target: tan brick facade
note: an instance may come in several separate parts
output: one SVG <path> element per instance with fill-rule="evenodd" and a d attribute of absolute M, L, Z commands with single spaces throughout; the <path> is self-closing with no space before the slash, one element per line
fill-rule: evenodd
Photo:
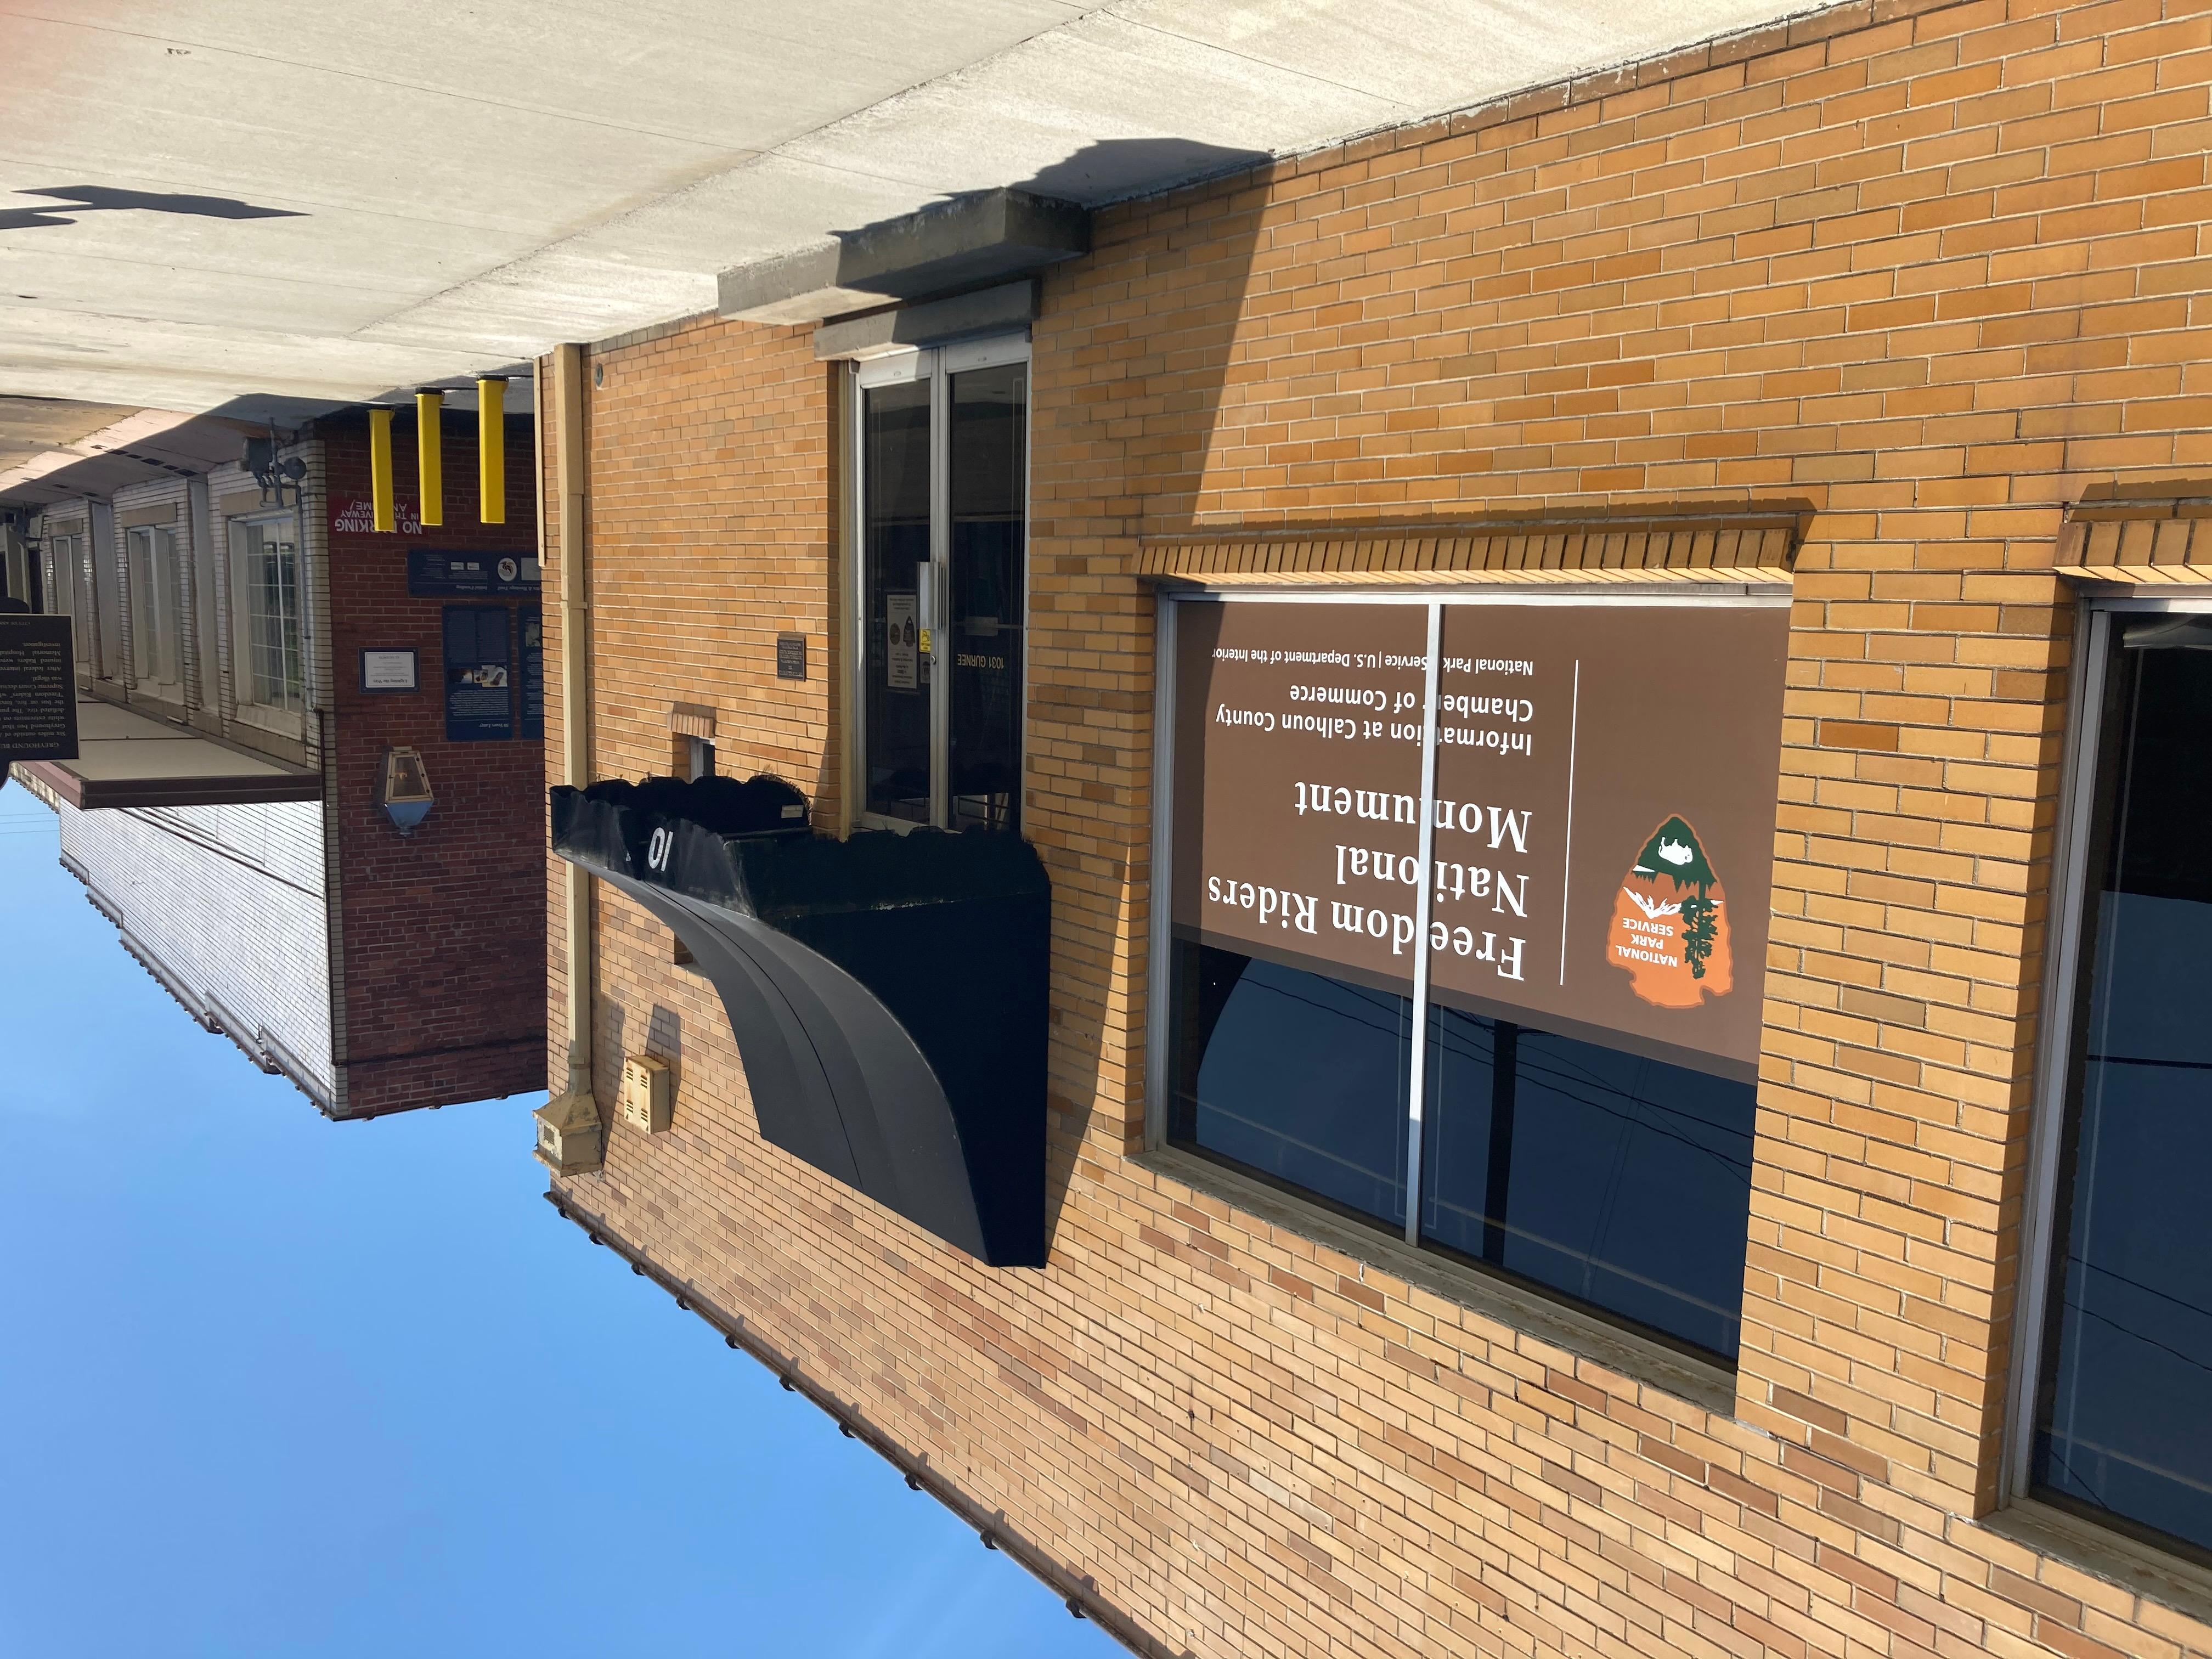
<path fill-rule="evenodd" d="M 2212 319 L 2212 5 L 1976 3 L 1846 7 L 1788 28 L 1099 215 L 1091 255 L 1049 276 L 1035 337 L 1028 829 L 1054 878 L 1052 1267 L 991 1273 L 757 1139 L 739 1061 L 713 988 L 673 965 L 666 930 L 602 889 L 596 1060 L 605 1103 L 623 1052 L 660 1052 L 678 1069 L 673 1132 L 610 1131 L 605 1171 L 560 1182 L 564 1198 L 1073 1573 L 1167 1653 L 2212 1654 L 2212 1633 L 2118 1553 L 2100 1574 L 2014 1540 L 1998 1486 L 2075 590 L 2057 574 L 2069 503 L 2212 489 L 2204 325 Z M 1534 1336 L 1380 1247 L 1357 1257 L 1142 1162 L 1153 665 L 1146 539 L 1358 531 L 1370 570 L 1434 568 L 1422 538 L 1531 516 L 1642 519 L 1687 507 L 1791 513 L 1800 523 L 1743 1352 L 1729 1410 Z M 804 332 L 702 319 L 593 352 L 588 434 L 594 775 L 667 772 L 673 704 L 713 708 L 725 771 L 777 770 L 838 815 L 836 380 Z M 809 635 L 811 678 L 774 678 L 774 635 Z"/>

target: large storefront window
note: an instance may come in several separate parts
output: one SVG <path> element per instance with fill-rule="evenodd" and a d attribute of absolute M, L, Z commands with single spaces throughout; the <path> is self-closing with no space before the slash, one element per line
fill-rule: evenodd
<path fill-rule="evenodd" d="M 2081 900 L 2075 1022 L 2059 1146 L 2049 1292 L 2033 1442 L 2033 1480 L 2039 1492 L 2212 1552 L 2212 1209 L 2203 1196 L 2212 1164 L 2212 977 L 2203 944 L 2212 934 L 2212 781 L 2204 735 L 2212 732 L 2212 615 L 2119 614 L 2100 617 L 2090 673 L 2103 679 L 2092 714 L 2095 760 Z"/>
<path fill-rule="evenodd" d="M 881 823 L 1018 828 L 1025 596 L 1028 368 L 1024 341 L 923 351 L 866 366 L 860 373 L 858 421 L 862 696 L 860 753 L 864 813 Z"/>
<path fill-rule="evenodd" d="M 1519 602 L 1503 598 L 1463 602 L 1177 601 L 1173 607 L 1165 1131 L 1169 1139 L 1681 1344 L 1732 1359 L 1740 1344 L 1763 961 L 1774 829 L 1787 611 L 1760 602 Z"/>

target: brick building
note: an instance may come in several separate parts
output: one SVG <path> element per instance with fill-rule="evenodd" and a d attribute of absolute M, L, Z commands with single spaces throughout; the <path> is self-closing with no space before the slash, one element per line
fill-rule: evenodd
<path fill-rule="evenodd" d="M 2184 4 L 1884 0 L 1087 216 L 1020 200 L 954 206 L 842 251 L 726 276 L 725 311 L 547 360 L 547 550 L 568 558 L 552 623 L 549 770 L 573 782 L 716 770 L 775 773 L 805 793 L 817 837 L 917 826 L 1020 830 L 1051 880 L 1040 1265 L 989 1266 L 897 1171 L 841 1175 L 747 1085 L 769 1053 L 755 1007 L 780 988 L 757 849 L 720 888 L 683 870 L 707 809 L 605 791 L 597 844 L 557 811 L 549 953 L 553 1058 L 586 1063 L 605 1160 L 557 1156 L 552 1200 L 1147 1654 L 2177 1654 L 2212 1652 L 2212 1483 L 2198 989 L 2204 571 L 2212 12 Z M 841 970 L 888 999 L 979 971 L 952 951 Z M 653 1056 L 674 1085 L 665 1131 L 616 1115 L 625 1060 Z M 1005 1180 L 956 1132 L 969 1198 Z"/>
<path fill-rule="evenodd" d="M 45 607 L 76 618 L 82 758 L 17 769 L 63 817 L 63 857 L 136 954 L 204 1026 L 229 1035 L 263 1069 L 286 1073 L 330 1115 L 351 1119 L 542 1087 L 541 716 L 531 422 L 511 420 L 503 448 L 514 509 L 505 523 L 479 523 L 474 415 L 445 415 L 443 524 L 422 525 L 412 421 L 396 433 L 397 529 L 374 532 L 367 416 L 354 410 L 322 416 L 271 453 L 299 474 L 270 489 L 238 461 L 246 434 L 218 419 L 196 421 L 168 443 L 204 463 L 138 468 L 157 476 L 121 483 L 111 461 L 87 468 L 96 491 L 64 471 L 41 480 L 26 523 Z M 428 816 L 404 835 L 382 804 L 387 754 L 415 754 L 434 797 Z M 497 687 L 453 686 L 448 669 L 479 673 L 491 661 Z M 465 661 L 447 651 L 448 631 L 467 634 Z"/>

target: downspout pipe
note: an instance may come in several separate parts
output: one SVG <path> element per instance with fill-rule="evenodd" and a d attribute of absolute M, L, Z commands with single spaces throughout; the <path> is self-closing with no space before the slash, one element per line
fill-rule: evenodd
<path fill-rule="evenodd" d="M 590 611 L 587 586 L 584 347 L 564 343 L 551 354 L 558 510 L 561 742 L 556 781 L 580 789 L 590 784 Z M 567 1086 L 538 1111 L 538 1158 L 558 1175 L 585 1173 L 602 1166 L 605 1123 L 594 1094 L 592 1045 L 595 960 L 592 877 L 577 864 L 562 862 L 568 1044 Z M 544 447 L 540 424 L 540 483 L 543 489 Z"/>

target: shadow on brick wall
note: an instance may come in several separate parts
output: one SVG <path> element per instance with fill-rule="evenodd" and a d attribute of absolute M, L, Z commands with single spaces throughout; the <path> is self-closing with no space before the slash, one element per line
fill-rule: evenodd
<path fill-rule="evenodd" d="M 1067 757 L 1066 774 L 1045 790 L 1031 770 L 1027 824 L 1054 882 L 1054 933 L 1048 1183 L 1048 1237 L 1055 1228 L 1082 1146 L 1101 1114 L 1123 1148 L 1142 1144 L 1145 1011 L 1109 1006 L 1100 959 L 1142 951 L 1149 902 L 1149 777 L 1152 678 L 1140 668 L 1153 634 L 1152 595 L 1127 574 L 1139 534 L 1188 524 L 1247 343 L 1269 178 L 1268 156 L 1177 140 L 1095 143 L 1036 176 L 1027 187 L 1072 196 L 1169 159 L 1177 177 L 1214 182 L 1103 209 L 1094 216 L 1091 252 L 1047 276 L 1037 325 L 1032 413 L 1030 756 Z M 1115 675 L 1096 672 L 1102 652 L 1119 658 Z"/>

